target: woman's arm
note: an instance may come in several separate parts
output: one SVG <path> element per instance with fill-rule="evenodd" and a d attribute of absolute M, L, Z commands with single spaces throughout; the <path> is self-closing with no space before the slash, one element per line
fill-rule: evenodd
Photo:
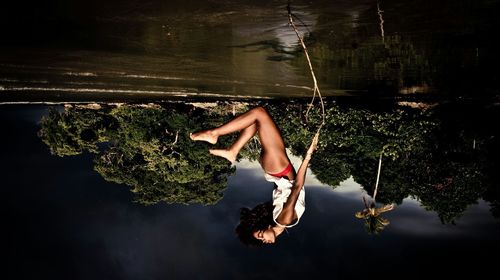
<path fill-rule="evenodd" d="M 313 152 L 316 150 L 318 139 L 318 135 L 316 135 L 313 140 L 307 152 L 305 157 L 300 166 L 296 176 L 294 184 L 291 190 L 291 193 L 283 206 L 283 209 L 277 219 L 277 222 L 282 225 L 288 225 L 292 223 L 297 217 L 295 210 L 295 206 L 299 197 L 301 191 L 304 185 L 306 174 L 307 168 Z"/>

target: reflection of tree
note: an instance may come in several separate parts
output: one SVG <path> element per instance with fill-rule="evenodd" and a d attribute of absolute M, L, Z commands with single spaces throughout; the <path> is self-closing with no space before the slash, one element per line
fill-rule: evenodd
<path fill-rule="evenodd" d="M 110 109 L 94 110 L 69 107 L 61 114 L 54 111 L 42 120 L 41 137 L 51 139 L 51 141 L 45 141 L 54 152 L 59 155 L 77 154 L 85 150 L 97 153 L 95 169 L 107 180 L 132 186 L 137 200 L 147 205 L 161 201 L 181 203 L 193 203 L 212 204 L 217 202 L 222 196 L 221 192 L 226 186 L 227 177 L 234 171 L 224 160 L 210 156 L 203 144 L 190 141 L 188 133 L 203 126 L 205 122 L 203 111 L 193 111 L 186 114 L 174 107 L 168 108 L 154 107 L 144 108 L 128 106 L 123 106 Z M 95 118 L 103 115 L 114 124 L 110 129 L 94 131 L 95 136 L 90 142 L 80 137 L 83 133 L 74 133 L 88 129 L 90 123 L 95 127 L 102 127 L 97 123 L 106 118 Z M 98 140 L 104 140 L 109 144 L 100 152 L 97 148 Z M 60 125 L 61 119 L 78 120 Z M 58 126 L 59 130 L 51 129 Z"/>
<path fill-rule="evenodd" d="M 354 90 L 368 90 L 385 94 L 410 93 L 431 91 L 453 95 L 496 96 L 498 76 L 496 69 L 500 57 L 496 51 L 497 45 L 488 39 L 488 34 L 494 34 L 498 28 L 499 22 L 498 18 L 490 15 L 491 11 L 497 10 L 497 2 L 488 0 L 466 1 L 443 0 L 439 1 L 419 0 L 402 4 L 399 0 L 371 1 L 371 8 L 354 10 L 350 13 L 335 13 L 319 10 L 308 46 L 312 60 L 316 67 L 320 84 L 329 85 L 335 89 Z M 291 61 L 306 72 L 307 62 L 303 56 Z M 385 36 L 381 38 L 381 20 L 378 8 L 383 10 Z"/>
<path fill-rule="evenodd" d="M 318 67 L 319 78 L 322 83 L 330 84 L 339 89 L 352 90 L 362 90 L 367 89 L 375 91 L 390 91 L 394 93 L 401 91 L 406 93 L 408 90 L 427 91 L 431 78 L 432 71 L 427 58 L 408 41 L 397 35 L 386 36 L 384 44 L 376 34 L 370 38 L 363 39 L 363 42 L 352 42 L 355 35 L 351 34 L 337 39 L 350 44 L 341 45 L 337 42 L 329 42 L 330 38 L 325 38 L 320 34 L 331 34 L 327 30 L 316 30 L 316 42 L 310 47 L 312 59 L 319 62 Z M 306 67 L 307 63 L 304 58 L 300 57 L 293 62 L 302 68 Z"/>

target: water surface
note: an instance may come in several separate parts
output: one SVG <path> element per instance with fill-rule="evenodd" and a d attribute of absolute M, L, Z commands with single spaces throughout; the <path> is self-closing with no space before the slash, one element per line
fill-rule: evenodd
<path fill-rule="evenodd" d="M 123 2 L 75 1 L 65 4 L 53 2 L 25 6 L 13 4 L 4 11 L 0 58 L 0 88 L 3 102 L 24 101 L 116 101 L 208 97 L 244 98 L 308 97 L 312 86 L 307 63 L 294 32 L 288 25 L 286 1 L 168 1 L 130 1 Z M 494 36 L 500 25 L 496 16 L 500 6 L 499 1 L 441 1 L 437 3 L 425 0 L 408 2 L 395 0 L 319 1 L 293 1 L 292 8 L 300 34 L 306 42 L 323 94 L 333 96 L 410 96 L 447 98 L 453 97 L 498 98 L 497 44 Z"/>

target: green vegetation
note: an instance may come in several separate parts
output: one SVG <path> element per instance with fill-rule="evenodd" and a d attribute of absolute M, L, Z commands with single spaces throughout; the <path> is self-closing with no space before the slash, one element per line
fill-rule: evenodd
<path fill-rule="evenodd" d="M 50 149 L 52 154 L 63 156 L 68 156 L 80 154 L 84 151 L 89 151 L 94 153 L 98 152 L 97 144 L 101 142 L 107 141 L 106 134 L 107 129 L 113 125 L 112 120 L 109 119 L 107 113 L 97 110 L 83 110 L 67 109 L 61 114 L 54 109 L 50 109 L 47 117 L 43 117 L 41 124 L 41 129 L 38 135 L 42 140 Z"/>
<path fill-rule="evenodd" d="M 472 124 L 468 129 L 459 125 L 460 120 L 441 118 L 434 112 L 402 108 L 380 111 L 329 104 L 327 108 L 327 118 L 320 137 L 320 145 L 309 167 L 321 182 L 334 188 L 351 176 L 371 195 L 375 184 L 379 154 L 384 155 L 377 202 L 384 204 L 399 204 L 407 197 L 416 197 L 426 209 L 437 212 L 443 223 L 453 223 L 465 210 L 468 206 L 475 203 L 485 195 L 492 204 L 492 213 L 498 213 L 498 192 L 489 181 L 493 168 L 485 159 L 492 148 L 496 147 L 495 138 L 488 134 L 474 132 Z M 41 121 L 40 137 L 55 155 L 65 156 L 88 152 L 95 154 L 95 168 L 106 180 L 130 186 L 138 202 L 148 204 L 160 202 L 213 204 L 220 200 L 228 178 L 235 170 L 226 160 L 209 155 L 206 143 L 194 142 L 189 139 L 189 133 L 203 128 L 217 126 L 232 118 L 231 109 L 220 106 L 204 109 L 181 105 L 165 104 L 161 106 L 112 106 L 96 109 L 81 107 L 67 106 L 63 112 L 52 110 Z M 319 112 L 312 109 L 305 123 L 305 105 L 293 104 L 267 104 L 266 107 L 275 120 L 291 152 L 298 156 L 303 156 L 320 120 Z M 241 153 L 240 158 L 257 159 L 260 151 L 257 141 L 251 141 Z M 226 147 L 235 139 L 236 135 L 220 137 L 219 147 Z M 373 220 L 368 223 L 373 232 L 378 232 L 383 224 Z M 244 105 L 238 110 L 247 110 Z"/>
<path fill-rule="evenodd" d="M 106 108 L 98 110 L 74 107 L 66 107 L 64 112 L 59 113 L 52 109 L 42 120 L 39 135 L 50 148 L 53 153 L 60 156 L 73 155 L 87 151 L 95 154 L 95 168 L 106 180 L 130 186 L 135 194 L 138 202 L 149 204 L 165 201 L 169 203 L 191 203 L 214 204 L 222 198 L 222 192 L 226 187 L 227 178 L 234 172 L 234 168 L 222 159 L 210 156 L 205 145 L 189 140 L 189 133 L 206 125 L 206 111 L 194 110 L 184 113 L 185 108 L 169 107 L 171 108 L 153 107 L 120 106 L 113 108 Z M 82 133 L 94 127 L 92 137 L 82 137 L 90 133 Z M 97 143 L 103 144 L 101 149 L 98 149 Z"/>
<path fill-rule="evenodd" d="M 327 120 L 321 134 L 319 147 L 311 162 L 310 168 L 321 182 L 335 188 L 340 182 L 352 176 L 356 182 L 362 185 L 368 194 L 372 195 L 376 179 L 379 154 L 383 153 L 383 161 L 377 201 L 383 204 L 400 204 L 405 197 L 417 197 L 426 209 L 436 211 L 443 223 L 453 223 L 465 211 L 468 206 L 477 202 L 488 189 L 487 163 L 483 160 L 488 152 L 485 148 L 473 148 L 472 144 L 475 138 L 486 140 L 488 136 L 468 135 L 464 128 L 458 128 L 448 120 L 439 119 L 435 114 L 418 110 L 400 109 L 390 111 L 378 112 L 362 108 L 346 108 L 330 104 L 327 110 Z M 282 131 L 284 137 L 294 154 L 303 155 L 308 144 L 314 133 L 315 124 L 319 123 L 319 112 L 312 112 L 309 117 L 310 125 L 305 126 L 305 107 L 298 105 L 285 108 L 272 107 L 269 109 Z"/>

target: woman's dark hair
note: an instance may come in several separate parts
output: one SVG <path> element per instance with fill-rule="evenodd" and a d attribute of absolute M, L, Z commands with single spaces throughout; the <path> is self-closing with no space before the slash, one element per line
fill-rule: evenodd
<path fill-rule="evenodd" d="M 258 246 L 264 243 L 260 240 L 256 239 L 253 235 L 253 233 L 259 230 L 263 230 L 267 229 L 270 225 L 274 227 L 275 223 L 272 216 L 273 208 L 274 208 L 271 202 L 266 202 L 256 206 L 252 209 L 246 208 L 241 208 L 240 217 L 240 222 L 235 230 L 238 237 L 242 243 L 248 246 Z"/>

